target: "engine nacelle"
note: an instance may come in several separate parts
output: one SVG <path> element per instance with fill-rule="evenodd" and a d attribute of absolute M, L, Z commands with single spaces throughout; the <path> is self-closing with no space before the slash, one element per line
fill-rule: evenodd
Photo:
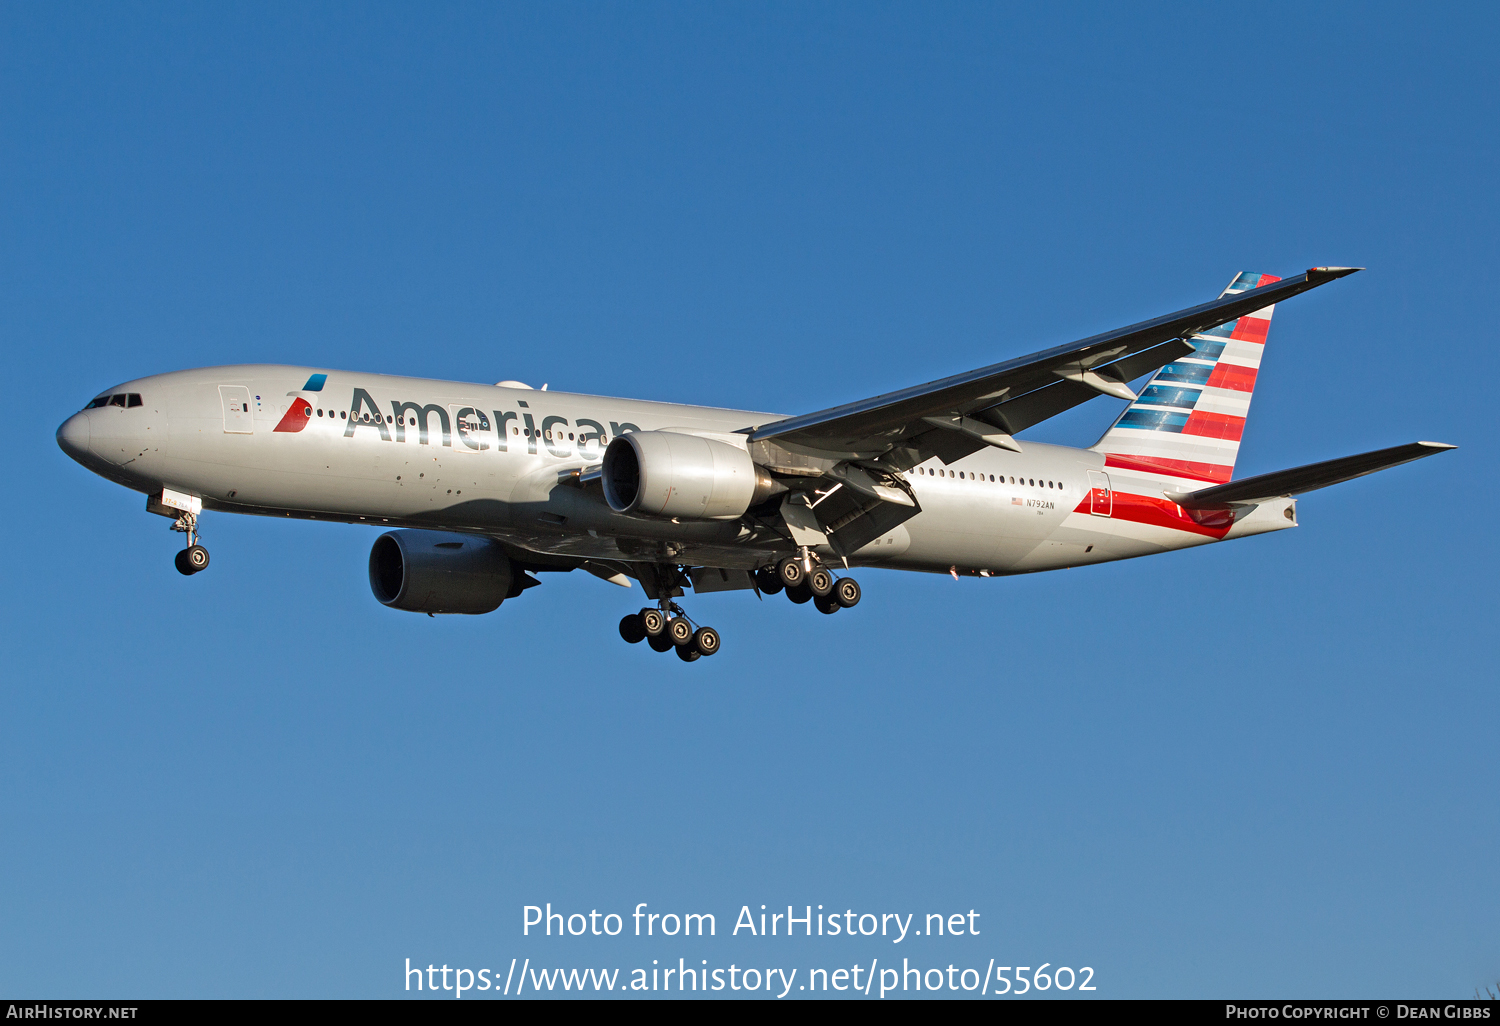
<path fill-rule="evenodd" d="M 454 533 L 418 530 L 396 530 L 381 535 L 372 546 L 369 562 L 370 585 L 376 598 L 383 604 L 401 610 L 430 613 L 482 614 L 495 610 L 511 590 L 517 574 L 500 545 L 487 538 Z"/>
<path fill-rule="evenodd" d="M 723 441 L 672 431 L 642 431 L 618 435 L 606 449 L 601 466 L 601 483 L 610 508 L 620 513 L 635 512 L 652 516 L 703 519 L 733 519 L 743 515 L 750 506 L 784 488 L 753 462 L 745 450 Z"/>

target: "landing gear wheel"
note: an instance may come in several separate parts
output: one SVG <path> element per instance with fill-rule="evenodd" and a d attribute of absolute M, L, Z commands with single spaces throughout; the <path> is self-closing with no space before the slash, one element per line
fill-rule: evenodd
<path fill-rule="evenodd" d="M 797 584 L 799 585 L 787 587 L 785 590 L 786 595 L 793 603 L 802 604 L 811 600 L 813 596 L 811 591 L 806 584 Z"/>
<path fill-rule="evenodd" d="M 209 565 L 210 559 L 207 549 L 200 545 L 194 544 L 181 551 L 175 559 L 175 563 L 178 570 L 185 575 L 191 575 L 202 571 Z"/>
<path fill-rule="evenodd" d="M 833 594 L 839 605 L 845 608 L 851 608 L 859 603 L 861 596 L 861 588 L 853 578 L 840 578 L 836 585 Z"/>
<path fill-rule="evenodd" d="M 788 589 L 801 585 L 806 575 L 800 562 L 791 556 L 781 560 L 777 566 L 777 574 L 782 584 Z"/>
<path fill-rule="evenodd" d="M 818 567 L 807 578 L 807 585 L 815 597 L 826 597 L 832 592 L 835 584 L 834 576 L 826 569 Z"/>
<path fill-rule="evenodd" d="M 708 627 L 701 627 L 694 634 L 692 640 L 692 648 L 702 656 L 711 656 L 719 651 L 721 643 L 719 634 L 712 628 Z"/>
<path fill-rule="evenodd" d="M 645 639 L 647 635 L 639 614 L 629 614 L 622 618 L 619 624 L 619 632 L 623 640 L 631 644 L 635 644 Z"/>
<path fill-rule="evenodd" d="M 647 607 L 638 614 L 644 631 L 647 637 L 654 637 L 659 635 L 666 629 L 666 617 L 660 610 Z"/>
<path fill-rule="evenodd" d="M 769 595 L 774 595 L 780 593 L 784 586 L 774 567 L 763 567 L 755 571 L 755 582 L 761 593 Z"/>
<path fill-rule="evenodd" d="M 654 651 L 661 652 L 669 651 L 675 647 L 669 638 L 663 633 L 655 635 L 648 635 L 646 639 L 647 643 Z"/>
<path fill-rule="evenodd" d="M 825 614 L 833 614 L 840 610 L 842 607 L 834 596 L 830 595 L 824 595 L 822 596 L 815 596 L 813 600 L 816 607 L 819 611 Z"/>
<path fill-rule="evenodd" d="M 676 652 L 679 658 L 688 663 L 695 661 L 701 658 L 701 654 L 694 649 L 688 646 L 677 647 Z"/>
<path fill-rule="evenodd" d="M 694 630 L 690 622 L 682 617 L 674 617 L 668 622 L 665 634 L 675 646 L 688 646 L 693 642 Z"/>

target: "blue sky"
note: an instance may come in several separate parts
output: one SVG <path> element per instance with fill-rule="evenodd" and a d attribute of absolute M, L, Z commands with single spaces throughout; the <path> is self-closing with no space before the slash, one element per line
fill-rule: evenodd
<path fill-rule="evenodd" d="M 1493 508 L 1497 108 L 1492 5 L 1238 5 L 10 5 L 0 11 L 0 329 L 12 407 L 0 719 L 0 993 L 35 996 L 401 996 L 403 961 L 504 969 L 511 959 L 628 968 L 681 958 L 803 968 L 905 956 L 920 965 L 1091 965 L 1100 996 L 1465 996 L 1500 977 Z M 54 428 L 100 389 L 143 373 L 242 361 L 295 363 L 802 413 L 1051 346 L 1211 298 L 1241 269 L 1287 275 L 1324 263 L 1370 268 L 1279 308 L 1238 465 L 1241 476 L 1425 438 L 1460 450 L 1305 498 L 1298 531 L 1090 569 L 987 582 L 864 571 L 862 606 L 837 617 L 738 594 L 704 596 L 693 609 L 725 635 L 723 654 L 689 667 L 620 642 L 614 624 L 641 599 L 582 574 L 556 575 L 491 616 L 429 619 L 384 609 L 368 593 L 364 528 L 207 516 L 211 572 L 181 579 L 166 522 L 56 449 Z M 889 942 L 724 936 L 742 904 L 885 912 L 980 912 L 981 936 Z M 714 912 L 721 927 L 713 941 L 521 937 L 522 905 Z M 1028 436 L 1089 446 L 1120 406 L 1101 398 Z"/>

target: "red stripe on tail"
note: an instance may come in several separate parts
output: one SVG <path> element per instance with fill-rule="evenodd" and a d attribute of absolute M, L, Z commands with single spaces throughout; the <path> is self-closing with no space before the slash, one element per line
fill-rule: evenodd
<path fill-rule="evenodd" d="M 1215 483 L 1227 483 L 1230 479 L 1233 468 L 1229 466 L 1149 456 L 1127 456 L 1106 454 L 1106 467 L 1199 480 Z"/>
<path fill-rule="evenodd" d="M 1195 521 L 1188 512 L 1180 506 L 1162 499 L 1115 490 L 1111 518 L 1186 532 L 1221 540 L 1233 524 L 1232 516 L 1218 526 L 1211 526 Z"/>
<path fill-rule="evenodd" d="M 1181 433 L 1217 439 L 1237 441 L 1241 440 L 1246 418 L 1238 416 L 1198 411 L 1194 411 L 1189 417 Z"/>
<path fill-rule="evenodd" d="M 1255 343 L 1264 344 L 1267 337 L 1270 320 L 1265 318 L 1249 316 L 1239 318 L 1231 335 L 1231 339 L 1250 341 Z"/>
<path fill-rule="evenodd" d="M 1245 392 L 1252 392 L 1255 386 L 1257 375 L 1257 369 L 1234 364 L 1225 363 L 1221 360 L 1215 366 L 1207 382 L 1207 386 Z"/>

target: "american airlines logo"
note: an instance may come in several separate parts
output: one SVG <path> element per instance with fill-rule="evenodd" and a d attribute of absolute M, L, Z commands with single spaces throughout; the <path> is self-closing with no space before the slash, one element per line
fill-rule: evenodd
<path fill-rule="evenodd" d="M 558 415 L 543 415 L 530 410 L 527 401 L 517 401 L 518 410 L 483 410 L 471 405 L 424 403 L 391 399 L 388 414 L 366 389 L 355 387 L 343 432 L 344 438 L 354 438 L 361 427 L 376 432 L 382 441 L 406 442 L 410 436 L 420 445 L 435 444 L 473 452 L 490 450 L 506 452 L 524 440 L 527 454 L 537 454 L 543 446 L 549 453 L 563 459 L 577 455 L 598 459 L 609 439 L 640 428 L 633 423 L 609 421 L 607 430 L 603 422 L 583 417 L 573 421 Z M 313 407 L 306 399 L 298 397 L 274 431 L 299 432 L 315 417 Z"/>

